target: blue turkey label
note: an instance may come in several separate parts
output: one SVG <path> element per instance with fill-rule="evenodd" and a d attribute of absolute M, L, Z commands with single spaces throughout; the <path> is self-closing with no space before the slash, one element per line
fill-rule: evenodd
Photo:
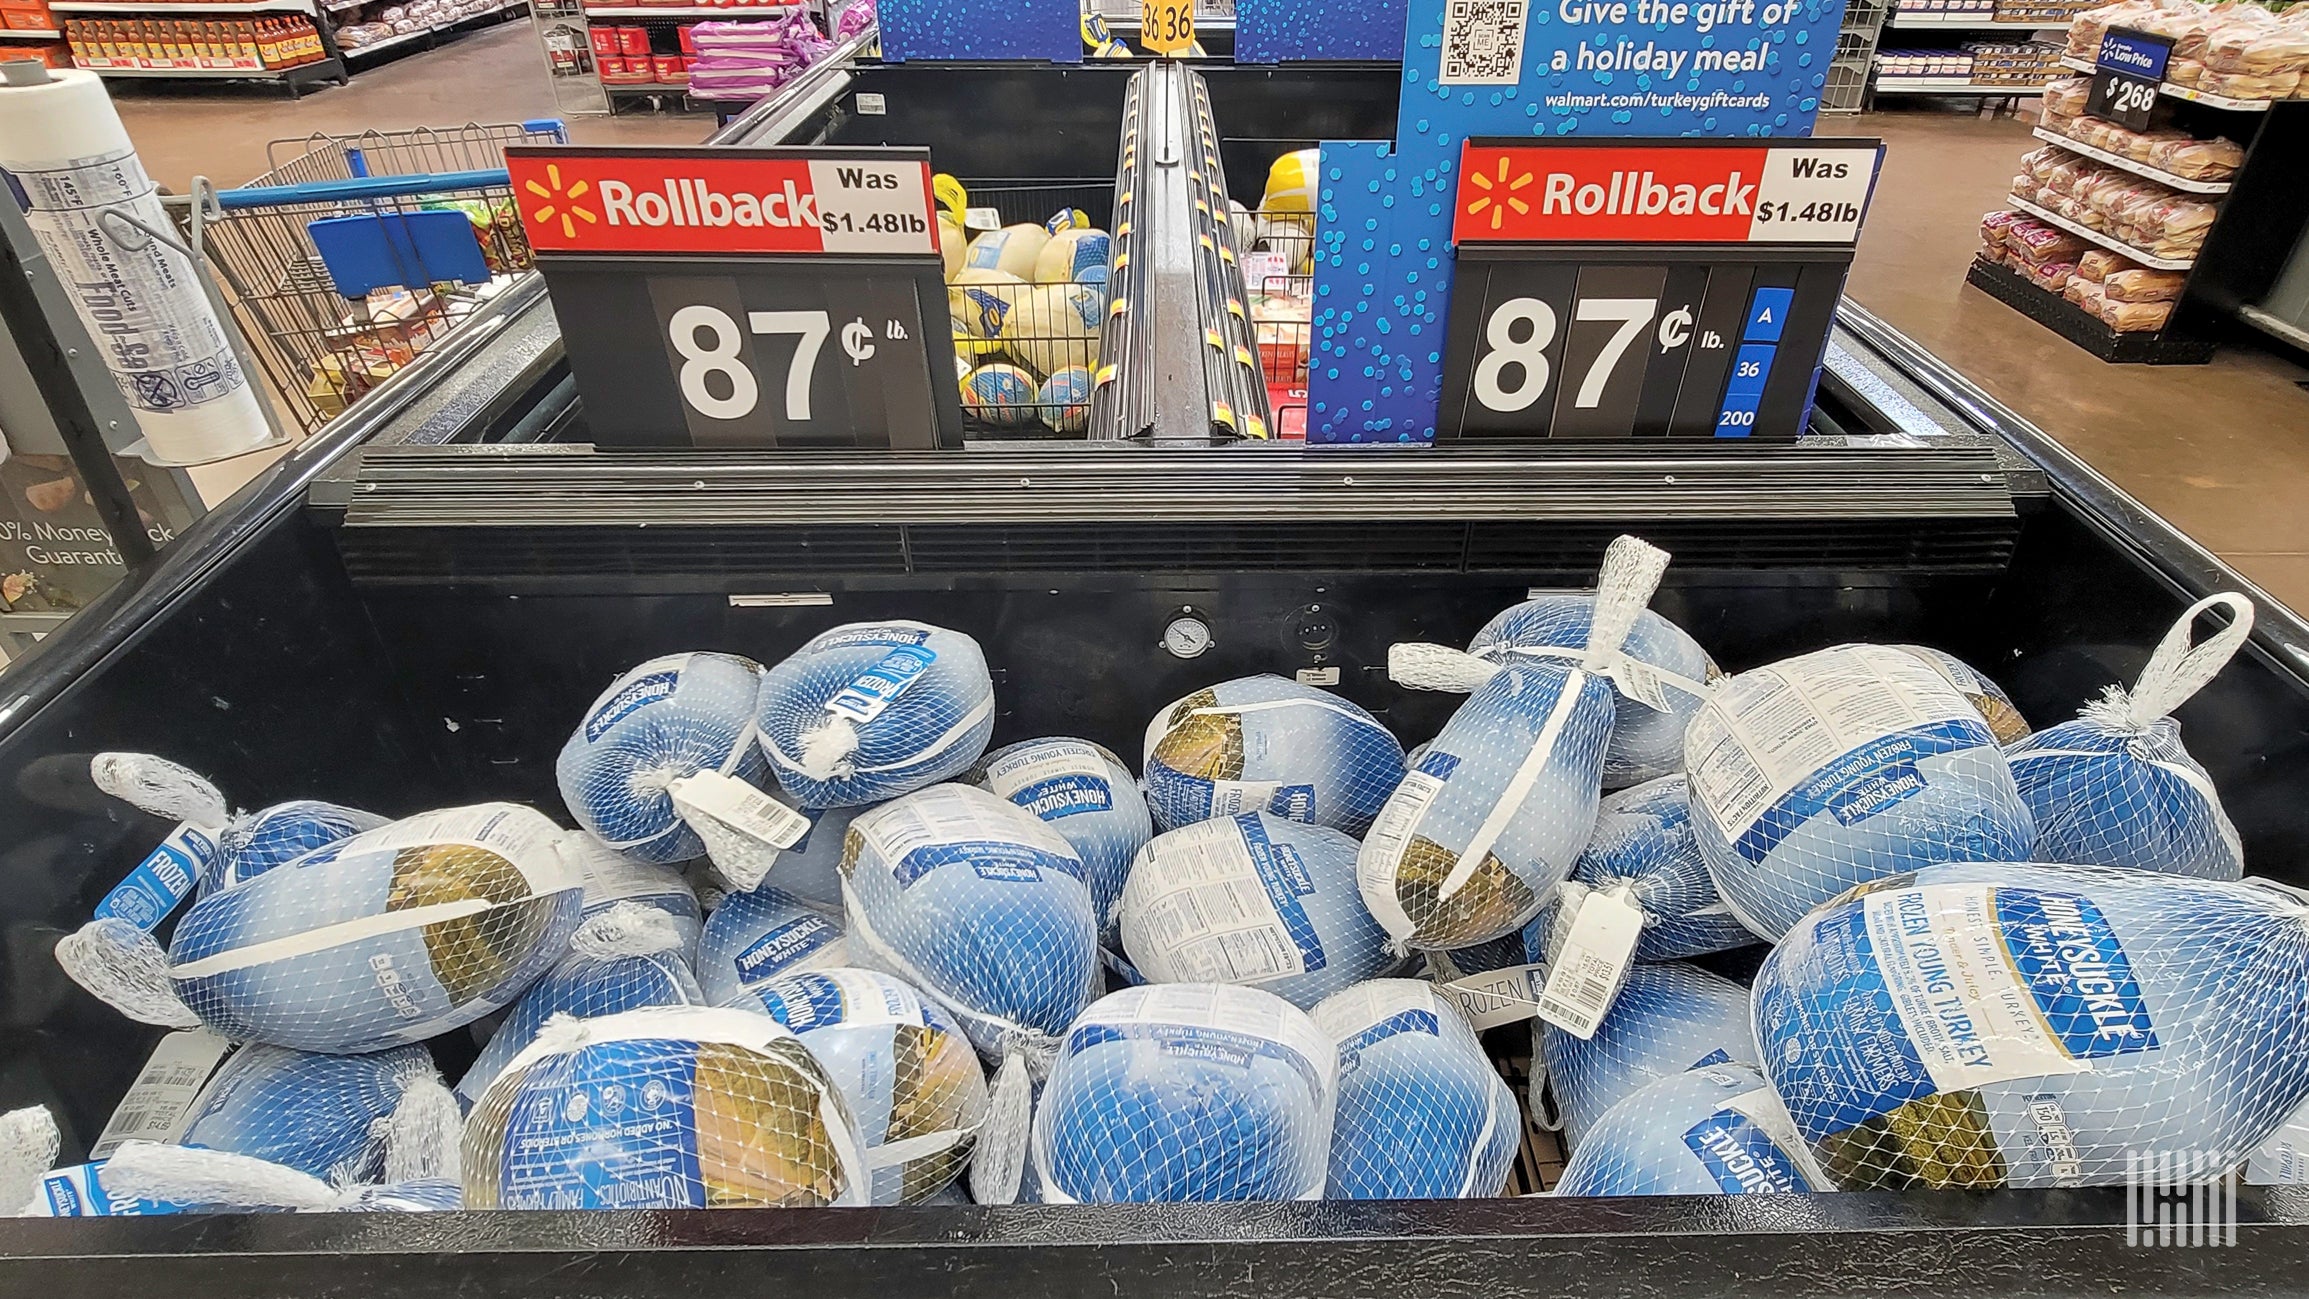
<path fill-rule="evenodd" d="M 1047 822 L 1086 813 L 1109 811 L 1114 805 L 1108 764 L 1103 754 L 1090 744 L 1072 741 L 1048 741 L 1016 749 L 988 762 L 986 784 L 991 791 Z"/>
<path fill-rule="evenodd" d="M 1740 836 L 1733 847 L 1748 861 L 1758 864 L 1796 829 L 1823 812 L 1845 826 L 1858 824 L 1924 791 L 1927 781 L 1916 765 L 1921 758 L 1994 744 L 1992 738 L 1978 719 L 1950 719 L 1897 734 L 1884 736 L 1843 754 L 1794 787 Z"/>
<path fill-rule="evenodd" d="M 1431 748 L 1419 761 L 1413 769 L 1420 774 L 1432 777 L 1437 780 L 1447 780 L 1463 761 L 1459 756 Z"/>
<path fill-rule="evenodd" d="M 1292 845 L 1273 842 L 1255 815 L 1235 819 L 1250 861 L 1289 937 L 1300 953 L 1303 971 L 1312 972 L 1326 968 L 1327 958 L 1313 923 L 1301 899 L 1313 895 L 1317 888 L 1299 853 Z"/>
<path fill-rule="evenodd" d="M 1717 1111 L 1688 1129 L 1683 1136 L 1684 1143 L 1708 1170 L 1724 1194 L 1775 1193 L 1806 1193 L 1813 1190 L 1796 1160 L 1747 1115 L 1731 1108 Z"/>
<path fill-rule="evenodd" d="M 1732 1059 L 1728 1052 L 1722 1048 L 1717 1048 L 1692 1063 L 1687 1069 L 1701 1069 L 1710 1067 L 1715 1065 L 1732 1063 Z"/>
<path fill-rule="evenodd" d="M 1057 836 L 1028 821 L 1034 835 L 1048 838 L 1054 847 L 1023 841 L 1016 813 L 1008 804 L 991 800 L 986 793 L 964 787 L 940 787 L 939 796 L 900 800 L 853 822 L 872 853 L 887 865 L 900 889 L 908 888 L 943 867 L 967 867 L 984 880 L 1009 883 L 1039 883 L 1050 874 L 1068 876 L 1087 886 L 1087 870 Z"/>
<path fill-rule="evenodd" d="M 862 724 L 872 721 L 929 669 L 936 659 L 936 653 L 925 645 L 895 648 L 829 700 L 824 707 L 826 711 Z"/>
<path fill-rule="evenodd" d="M 1267 809 L 1271 814 L 1305 824 L 1314 824 L 1316 809 L 1315 787 L 1310 784 L 1285 785 L 1277 789 L 1269 801 Z"/>
<path fill-rule="evenodd" d="M 770 977 L 805 957 L 827 946 L 840 937 L 840 929 L 826 918 L 812 913 L 788 921 L 770 930 L 745 948 L 735 959 L 734 965 L 741 983 L 751 983 Z"/>
<path fill-rule="evenodd" d="M 892 647 L 892 648 L 925 646 L 931 632 L 925 629 L 884 625 L 870 625 L 839 630 L 818 638 L 808 647 L 812 653 L 862 646 Z"/>
<path fill-rule="evenodd" d="M 94 913 L 98 919 L 121 918 L 149 933 L 187 897 L 197 881 L 217 859 L 218 845 L 212 834 L 188 824 L 179 824 L 154 850 L 99 902 Z"/>
<path fill-rule="evenodd" d="M 584 734 L 589 742 L 597 741 L 620 720 L 642 708 L 670 697 L 675 691 L 681 674 L 677 669 L 650 673 L 635 679 L 618 688 L 589 715 L 584 724 Z"/>
<path fill-rule="evenodd" d="M 939 868 L 957 865 L 966 866 L 981 879 L 1001 883 L 1041 883 L 1047 871 L 1068 876 L 1087 884 L 1087 873 L 1079 860 L 1025 844 L 1006 841 L 981 840 L 930 845 L 909 851 L 896 865 L 893 873 L 900 888 L 907 888 Z"/>
<path fill-rule="evenodd" d="M 1067 1053 L 1072 1056 L 1106 1043 L 1128 1041 L 1150 1041 L 1164 1058 L 1194 1061 L 1240 1071 L 1249 1071 L 1261 1060 L 1273 1060 L 1291 1068 L 1304 1081 L 1311 1095 L 1323 1094 L 1323 1079 L 1315 1064 L 1298 1051 L 1278 1041 L 1243 1032 L 1207 1026 L 1162 1022 L 1136 1022 L 1132 1023 L 1096 1023 L 1078 1026 L 1068 1038 Z"/>
<path fill-rule="evenodd" d="M 510 1209 L 606 1209 L 703 1207 L 705 1190 L 699 1162 L 694 1103 L 695 1044 L 657 1040 L 599 1042 L 532 1066 L 513 1098 L 497 1169 L 501 1206 Z"/>
<path fill-rule="evenodd" d="M 824 1025 L 839 1023 L 844 1020 L 845 999 L 843 986 L 822 974 L 807 973 L 779 981 L 779 986 L 756 989 L 756 995 L 766 1013 L 797 1034 Z"/>
<path fill-rule="evenodd" d="M 1338 1049 L 1339 1068 L 1342 1075 L 1356 1071 L 1364 1052 L 1389 1039 L 1408 1033 L 1441 1036 L 1440 1020 L 1432 1011 L 1406 1008 L 1341 1040 Z"/>
<path fill-rule="evenodd" d="M 2085 896 L 2007 887 L 1996 889 L 1997 914 L 2014 967 L 2027 984 L 2051 1032 L 2070 1056 L 2082 1060 L 2134 1053 L 2159 1045 L 2142 993 L 2127 956 L 2099 907 Z"/>

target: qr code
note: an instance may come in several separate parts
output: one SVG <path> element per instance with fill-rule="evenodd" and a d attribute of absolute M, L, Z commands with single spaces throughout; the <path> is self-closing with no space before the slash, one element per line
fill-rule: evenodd
<path fill-rule="evenodd" d="M 1439 84 L 1518 84 L 1519 77 L 1527 19 L 1527 0 L 1448 0 L 1442 37 Z"/>

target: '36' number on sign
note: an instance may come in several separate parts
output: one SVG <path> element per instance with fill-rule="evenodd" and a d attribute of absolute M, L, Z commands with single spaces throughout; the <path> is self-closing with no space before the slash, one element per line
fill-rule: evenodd
<path fill-rule="evenodd" d="M 1142 0 L 1142 20 L 1141 43 L 1153 52 L 1171 54 L 1186 51 L 1194 41 L 1193 0 Z"/>
<path fill-rule="evenodd" d="M 713 306 L 694 304 L 675 310 L 668 323 L 669 340 L 683 362 L 677 379 L 686 403 L 709 419 L 736 420 L 751 414 L 759 402 L 759 384 L 740 356 L 742 339 L 736 321 L 726 312 Z M 802 422 L 811 419 L 810 390 L 817 359 L 830 330 L 829 314 L 823 310 L 809 311 L 755 311 L 747 313 L 749 330 L 757 335 L 792 334 L 799 338 L 788 368 L 784 393 L 785 419 Z M 717 394 L 716 388 L 727 388 L 726 394 Z"/>
<path fill-rule="evenodd" d="M 1547 392 L 1552 374 L 1546 352 L 1554 342 L 1559 323 L 1555 308 L 1538 298 L 1518 297 L 1499 303 L 1483 326 L 1486 352 L 1474 368 L 1474 395 L 1486 408 L 1503 413 L 1523 412 Z M 1649 298 L 1582 298 L 1572 308 L 1576 322 L 1607 322 L 1616 326 L 1579 382 L 1573 397 L 1574 408 L 1591 409 L 1599 406 L 1612 375 L 1658 312 L 1658 300 Z M 1647 353 L 1635 349 L 1639 364 Z"/>

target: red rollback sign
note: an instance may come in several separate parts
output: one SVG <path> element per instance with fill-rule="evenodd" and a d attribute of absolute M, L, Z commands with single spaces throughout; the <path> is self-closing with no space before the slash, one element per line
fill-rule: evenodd
<path fill-rule="evenodd" d="M 506 160 L 516 204 L 532 246 L 543 254 L 936 254 L 930 166 L 922 151 L 731 149 L 647 150 L 535 146 L 508 148 Z"/>
<path fill-rule="evenodd" d="M 1587 144 L 1570 142 L 1505 143 L 1468 141 L 1463 148 L 1454 227 L 1454 243 L 1849 243 L 1856 240 L 1881 151 L 1874 143 L 1721 144 L 1698 141 Z"/>

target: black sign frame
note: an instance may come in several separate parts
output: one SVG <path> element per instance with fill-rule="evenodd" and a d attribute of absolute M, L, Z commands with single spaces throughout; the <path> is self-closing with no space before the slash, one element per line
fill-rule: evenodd
<path fill-rule="evenodd" d="M 2174 42 L 2173 38 L 2129 27 L 2117 26 L 2105 29 L 2101 46 L 2095 51 L 2095 65 L 2084 113 L 2137 131 L 2148 129 Z M 2157 50 L 2156 75 L 2111 64 L 2106 59 L 2107 43 L 2112 39 Z"/>

